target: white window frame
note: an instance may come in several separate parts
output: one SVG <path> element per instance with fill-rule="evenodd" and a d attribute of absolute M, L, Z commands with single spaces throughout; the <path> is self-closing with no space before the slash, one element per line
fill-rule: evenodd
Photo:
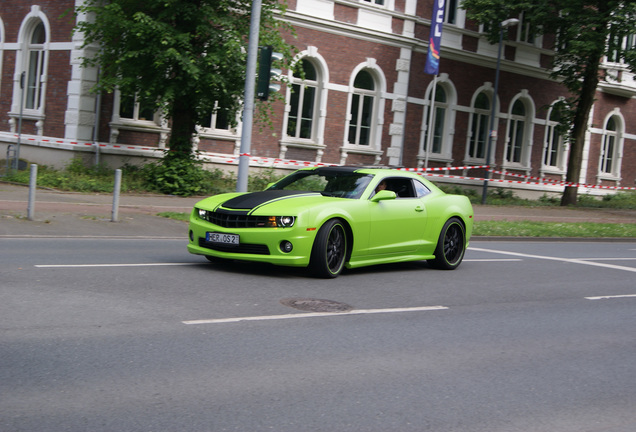
<path fill-rule="evenodd" d="M 535 108 L 532 100 L 525 89 L 521 94 L 512 99 L 509 108 L 508 118 L 505 139 L 504 151 L 502 159 L 503 163 L 503 167 L 513 169 L 522 169 L 526 170 L 530 169 L 530 159 L 531 155 Z M 511 145 L 515 145 L 510 140 L 510 134 L 517 132 L 522 121 L 523 128 L 520 149 L 520 157 L 519 161 L 509 161 L 507 157 Z M 522 103 L 526 114 L 522 116 L 511 114 L 516 102 Z"/>
<path fill-rule="evenodd" d="M 289 108 L 286 112 L 287 116 L 287 126 L 284 131 L 285 135 L 289 140 L 298 141 L 307 141 L 311 143 L 315 143 L 318 126 L 320 99 L 321 78 L 320 69 L 311 58 L 306 56 L 298 60 L 297 62 L 305 61 L 311 64 L 315 71 L 316 75 L 316 80 L 303 79 L 293 76 L 293 71 L 291 75 L 289 87 L 291 87 L 288 103 Z M 309 133 L 308 137 L 300 137 L 303 120 L 303 113 L 305 106 L 305 98 L 308 88 L 312 88 L 314 92 L 314 99 L 312 103 Z M 296 117 L 296 126 L 293 134 L 288 134 L 289 122 L 292 117 Z M 298 92 L 298 105 L 294 114 L 292 103 L 293 92 Z"/>
<path fill-rule="evenodd" d="M 133 108 L 133 117 L 123 117 L 120 115 L 121 107 L 122 95 L 120 91 L 116 89 L 113 106 L 113 122 L 120 124 L 143 126 L 159 126 L 161 123 L 161 113 L 158 111 L 153 111 L 153 119 L 139 119 L 140 109 L 140 104 L 135 94 L 135 100 Z"/>
<path fill-rule="evenodd" d="M 466 163 L 481 163 L 485 162 L 488 149 L 488 138 L 491 119 L 492 105 L 496 101 L 493 101 L 493 89 L 489 82 L 488 84 L 479 88 L 473 95 L 471 102 L 469 114 L 469 122 L 467 132 L 465 160 Z M 471 142 L 473 139 L 473 124 L 477 121 L 481 124 L 484 117 L 486 132 L 483 151 L 484 156 L 480 157 L 470 153 L 471 147 Z M 475 105 L 480 94 L 483 94 L 489 99 L 489 105 L 488 109 L 476 109 Z M 498 122 L 498 118 L 497 114 L 499 105 L 497 103 L 495 111 L 495 120 L 494 127 L 497 131 Z M 494 138 L 491 153 L 491 157 L 494 151 L 496 140 Z M 475 151 L 478 148 L 476 140 Z"/>
<path fill-rule="evenodd" d="M 381 146 L 382 132 L 384 124 L 385 96 L 387 85 L 385 76 L 381 69 L 377 66 L 377 61 L 373 58 L 367 58 L 366 62 L 362 63 L 355 67 L 350 76 L 350 80 L 348 88 L 348 98 L 343 143 L 341 150 L 341 158 L 340 163 L 345 164 L 349 153 L 369 155 L 375 156 L 375 163 L 379 163 L 383 152 Z M 349 142 L 349 131 L 351 122 L 353 98 L 354 94 L 361 95 L 374 96 L 373 109 L 370 126 L 371 127 L 368 145 L 361 145 Z M 363 70 L 370 73 L 374 83 L 374 91 L 355 89 L 354 84 L 357 74 Z"/>
<path fill-rule="evenodd" d="M 383 124 L 384 100 L 382 96 L 385 92 L 386 86 L 386 81 L 384 75 L 373 60 L 356 67 L 351 75 L 349 86 L 349 95 L 348 99 L 344 141 L 346 148 L 357 150 L 369 150 L 373 151 L 380 150 L 381 133 Z M 369 125 L 369 135 L 368 144 L 351 143 L 349 140 L 349 131 L 352 121 L 352 106 L 355 94 L 359 96 L 359 102 L 363 102 L 365 97 L 372 98 L 372 106 Z M 354 87 L 354 83 L 357 76 L 362 71 L 369 73 L 374 83 L 374 90 L 359 89 Z M 355 121 L 359 124 L 360 117 Z M 357 115 L 362 116 L 360 110 Z M 357 138 L 360 134 L 356 133 Z"/>
<path fill-rule="evenodd" d="M 48 19 L 39 6 L 33 5 L 30 12 L 26 15 L 20 27 L 18 35 L 18 44 L 19 48 L 17 52 L 13 85 L 12 109 L 10 113 L 12 128 L 14 128 L 15 119 L 22 113 L 23 118 L 29 120 L 36 120 L 37 135 L 43 135 L 43 124 L 46 102 L 47 78 L 50 44 L 50 27 Z M 34 108 L 27 105 L 29 74 L 29 68 L 32 52 L 37 53 L 39 73 L 34 76 L 35 81 L 36 97 L 40 102 Z M 40 23 L 43 25 L 45 39 L 43 44 L 32 44 L 31 39 L 35 30 Z M 24 79 L 22 77 L 24 71 Z"/>
<path fill-rule="evenodd" d="M 139 102 L 135 101 L 133 112 L 133 118 L 120 117 L 121 99 L 121 93 L 118 89 L 114 91 L 113 106 L 113 111 L 110 125 L 110 134 L 109 141 L 112 145 L 118 143 L 119 134 L 121 130 L 141 132 L 151 132 L 160 134 L 158 148 L 165 148 L 170 130 L 168 126 L 168 121 L 160 111 L 155 111 L 152 120 L 139 120 Z"/>
<path fill-rule="evenodd" d="M 599 157 L 598 172 L 597 176 L 598 180 L 621 181 L 621 168 L 623 152 L 624 138 L 625 121 L 619 109 L 617 108 L 608 114 L 604 121 L 601 139 L 601 145 Z M 604 166 L 608 159 L 607 154 L 607 146 L 611 139 L 613 146 L 611 158 L 612 164 L 610 172 L 604 171 Z M 612 118 L 617 126 L 615 131 L 607 130 L 607 125 Z"/>
<path fill-rule="evenodd" d="M 547 113 L 544 135 L 542 157 L 541 161 L 542 165 L 541 172 L 546 173 L 558 174 L 562 175 L 566 173 L 567 150 L 567 145 L 563 135 L 558 132 L 559 123 L 551 118 L 556 109 L 554 109 L 555 101 L 550 107 Z M 553 153 L 556 159 L 556 163 L 552 165 L 547 164 L 546 161 Z"/>
<path fill-rule="evenodd" d="M 519 22 L 517 26 L 517 34 L 516 41 L 520 43 L 527 44 L 533 46 L 538 46 L 539 38 L 537 34 L 531 32 L 530 24 L 524 20 L 524 14 L 523 12 L 518 16 Z"/>
<path fill-rule="evenodd" d="M 215 104 L 215 112 L 210 115 L 210 127 L 199 125 L 196 126 L 197 134 L 206 138 L 218 138 L 225 139 L 230 138 L 235 139 L 239 137 L 238 128 L 240 121 L 240 115 L 236 112 L 234 120 L 237 121 L 237 126 L 230 126 L 228 123 L 228 128 L 217 128 L 216 126 L 218 119 L 218 111 L 219 107 L 218 100 Z"/>
<path fill-rule="evenodd" d="M 292 87 L 293 84 L 301 84 L 303 81 L 297 78 L 293 77 L 293 67 L 288 72 L 288 81 L 290 84 L 286 86 L 286 96 L 285 113 L 282 126 L 279 158 L 284 159 L 289 147 L 298 148 L 303 148 L 317 151 L 316 162 L 320 162 L 325 148 L 324 140 L 327 110 L 329 74 L 327 63 L 323 57 L 318 53 L 318 48 L 310 45 L 307 49 L 297 54 L 292 64 L 294 64 L 304 59 L 311 62 L 316 71 L 316 81 L 311 82 L 316 88 L 313 113 L 312 130 L 310 139 L 299 138 L 295 136 L 286 135 L 289 123 L 289 115 L 291 111 Z"/>
<path fill-rule="evenodd" d="M 445 92 L 446 98 L 446 102 L 434 102 L 433 107 L 434 107 L 432 124 L 436 126 L 438 113 L 443 109 L 443 124 L 439 134 L 434 131 L 435 136 L 441 136 L 441 144 L 439 153 L 431 152 L 427 155 L 425 150 L 428 138 L 428 134 L 430 113 L 430 107 L 433 89 L 433 82 L 430 83 L 426 92 L 426 100 L 423 114 L 418 156 L 418 165 L 422 167 L 422 161 L 427 159 L 435 161 L 448 163 L 452 162 L 452 147 L 454 130 L 456 98 L 457 99 L 456 89 L 448 78 L 448 74 L 441 74 L 437 81 L 436 100 L 440 87 Z"/>

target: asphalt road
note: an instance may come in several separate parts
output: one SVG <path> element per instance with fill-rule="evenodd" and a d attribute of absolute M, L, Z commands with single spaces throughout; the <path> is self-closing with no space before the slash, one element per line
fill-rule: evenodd
<path fill-rule="evenodd" d="M 182 239 L 0 238 L 0 432 L 113 431 L 251 431 L 624 432 L 636 430 L 636 278 L 636 243 L 528 242 L 472 242 L 463 265 L 453 272 L 432 270 L 421 262 L 348 271 L 334 281 L 308 278 L 303 270 L 241 263 L 210 264 L 200 257 L 188 255 Z"/>

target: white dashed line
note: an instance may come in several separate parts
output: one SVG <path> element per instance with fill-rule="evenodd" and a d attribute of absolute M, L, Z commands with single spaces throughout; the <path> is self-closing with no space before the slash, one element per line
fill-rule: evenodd
<path fill-rule="evenodd" d="M 605 296 L 589 297 L 585 297 L 585 299 L 592 300 L 603 300 L 607 299 L 624 298 L 636 297 L 636 294 L 631 294 L 627 295 L 621 295 Z"/>
<path fill-rule="evenodd" d="M 636 272 L 636 268 L 601 263 L 592 261 L 588 261 L 584 259 L 572 259 L 568 258 L 554 257 L 514 252 L 498 250 L 479 248 L 470 247 L 470 250 L 485 252 L 529 258 L 548 260 L 565 262 L 606 268 L 615 270 L 619 270 L 631 272 Z"/>
<path fill-rule="evenodd" d="M 35 265 L 35 267 L 40 268 L 83 268 L 106 267 L 133 267 L 156 266 L 193 266 L 202 264 L 200 263 L 131 263 L 123 264 L 76 264 L 54 265 Z"/>
<path fill-rule="evenodd" d="M 234 323 L 244 321 L 259 321 L 274 320 L 295 319 L 321 317 L 372 314 L 408 312 L 423 311 L 445 310 L 449 307 L 439 306 L 426 306 L 422 307 L 399 308 L 381 309 L 365 309 L 353 310 L 345 312 L 322 312 L 279 315 L 259 316 L 255 316 L 228 318 L 214 319 L 190 320 L 181 322 L 188 325 L 203 324 Z"/>

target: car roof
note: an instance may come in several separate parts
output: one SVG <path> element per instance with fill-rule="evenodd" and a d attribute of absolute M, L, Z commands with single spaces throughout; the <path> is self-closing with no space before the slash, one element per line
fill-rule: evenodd
<path fill-rule="evenodd" d="M 326 166 L 322 167 L 318 167 L 308 168 L 308 170 L 315 170 L 322 174 L 351 173 L 373 174 L 375 175 L 379 174 L 392 175 L 410 175 L 405 171 L 399 171 L 395 168 L 380 166 Z"/>

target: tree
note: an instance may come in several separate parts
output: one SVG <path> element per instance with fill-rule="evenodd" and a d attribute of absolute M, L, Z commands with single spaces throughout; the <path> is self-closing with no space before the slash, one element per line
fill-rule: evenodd
<path fill-rule="evenodd" d="M 619 61 L 625 61 L 633 70 L 636 65 L 636 52 L 633 47 L 621 43 L 623 39 L 636 33 L 636 1 L 626 0 L 464 0 L 462 4 L 469 18 L 486 25 L 489 42 L 496 43 L 499 38 L 499 23 L 509 18 L 523 16 L 523 23 L 535 34 L 545 34 L 554 36 L 554 56 L 550 78 L 562 82 L 572 95 L 560 104 L 565 138 L 571 144 L 566 177 L 567 183 L 579 183 L 588 120 L 599 81 L 604 78 L 601 67 L 605 55 Z M 563 194 L 561 205 L 576 205 L 578 187 L 567 186 Z"/>
<path fill-rule="evenodd" d="M 84 34 L 84 47 L 95 46 L 96 55 L 82 58 L 83 66 L 100 66 L 100 79 L 95 89 L 110 92 L 119 89 L 122 94 L 136 97 L 139 102 L 160 109 L 171 121 L 168 158 L 192 158 L 192 140 L 196 125 L 208 120 L 213 112 L 220 107 L 233 114 L 239 111 L 244 90 L 247 47 L 252 1 L 241 0 L 85 0 L 83 5 L 77 8 L 77 12 L 86 14 L 89 19 L 77 23 L 76 30 Z M 281 30 L 290 27 L 278 18 L 284 13 L 285 6 L 277 0 L 262 0 L 260 45 L 272 45 L 289 59 L 292 48 L 284 42 Z"/>

